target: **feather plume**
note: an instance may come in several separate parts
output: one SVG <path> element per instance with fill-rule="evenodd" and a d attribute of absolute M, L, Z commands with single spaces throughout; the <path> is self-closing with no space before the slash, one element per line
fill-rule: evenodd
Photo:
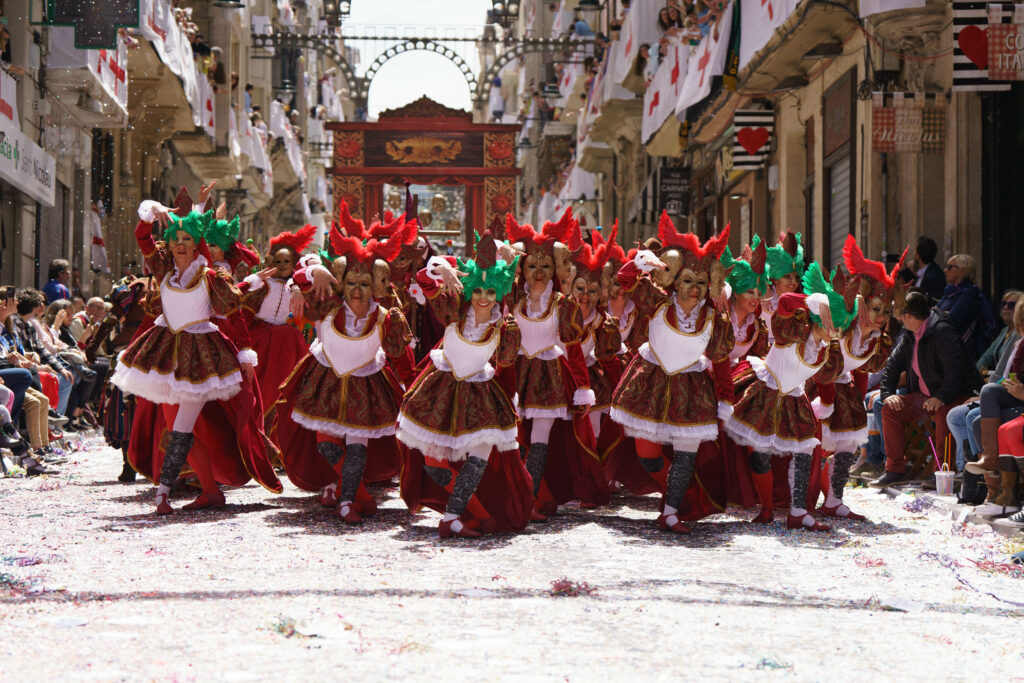
<path fill-rule="evenodd" d="M 353 218 L 350 213 L 347 202 L 342 201 L 339 211 L 339 217 L 341 225 L 341 229 L 347 234 L 358 239 L 363 240 L 368 238 L 364 222 Z"/>
<path fill-rule="evenodd" d="M 316 235 L 317 227 L 309 224 L 307 224 L 294 232 L 283 232 L 270 239 L 270 253 L 272 254 L 281 248 L 289 248 L 297 254 L 300 254 L 311 245 Z"/>

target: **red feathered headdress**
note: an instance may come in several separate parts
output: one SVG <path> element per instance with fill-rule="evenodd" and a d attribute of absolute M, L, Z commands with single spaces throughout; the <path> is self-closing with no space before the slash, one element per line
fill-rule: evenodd
<path fill-rule="evenodd" d="M 277 251 L 282 248 L 290 249 L 296 256 L 300 256 L 312 243 L 315 237 L 318 227 L 307 224 L 294 232 L 283 232 L 271 238 L 269 253 L 271 256 Z"/>
<path fill-rule="evenodd" d="M 681 252 L 682 258 L 682 267 L 700 271 L 710 272 L 712 265 L 718 261 L 727 245 L 731 226 L 728 223 L 722 232 L 713 236 L 702 245 L 699 238 L 691 232 L 679 233 L 666 211 L 663 211 L 659 223 L 658 237 L 662 245 L 662 254 L 669 249 L 675 249 Z"/>
<path fill-rule="evenodd" d="M 350 213 L 346 202 L 342 200 L 339 211 L 340 228 L 348 235 L 363 240 L 369 238 L 364 222 L 353 218 Z"/>
<path fill-rule="evenodd" d="M 621 247 L 615 242 L 618 229 L 617 220 L 611 229 L 609 239 L 605 240 L 599 231 L 595 230 L 591 235 L 592 245 L 582 244 L 580 250 L 574 254 L 574 260 L 577 267 L 577 276 L 589 281 L 600 281 L 606 265 L 613 260 L 617 262 L 613 265 L 617 267 L 626 261 L 626 256 Z"/>
<path fill-rule="evenodd" d="M 905 249 L 896 265 L 891 272 L 887 272 L 884 265 L 880 262 L 866 259 L 853 234 L 847 236 L 843 249 L 843 255 L 844 261 L 851 274 L 860 275 L 862 280 L 870 285 L 870 291 L 864 293 L 865 298 L 877 297 L 889 304 L 893 299 L 893 290 L 896 284 L 895 276 L 902 267 L 910 246 Z"/>
<path fill-rule="evenodd" d="M 521 242 L 525 244 L 527 254 L 542 255 L 553 255 L 553 248 L 556 241 L 568 244 L 574 232 L 578 230 L 578 224 L 573 220 L 571 207 L 566 209 L 559 221 L 555 222 L 546 221 L 540 231 L 536 231 L 530 224 L 519 225 L 511 213 L 506 215 L 506 233 L 510 242 Z"/>
<path fill-rule="evenodd" d="M 329 237 L 332 251 L 338 258 L 346 257 L 346 268 L 351 268 L 353 264 L 358 263 L 368 268 L 372 265 L 374 260 L 379 259 L 390 263 L 400 252 L 402 245 L 401 240 L 379 240 L 372 238 L 365 243 L 359 238 L 343 234 L 338 228 L 337 224 L 333 224 Z"/>

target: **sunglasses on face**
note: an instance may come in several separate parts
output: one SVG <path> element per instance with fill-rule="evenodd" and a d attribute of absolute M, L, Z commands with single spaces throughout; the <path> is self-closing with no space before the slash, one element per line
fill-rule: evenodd
<path fill-rule="evenodd" d="M 959 266 L 955 264 L 947 264 L 944 268 L 944 270 L 950 270 L 954 269 L 959 268 Z"/>
<path fill-rule="evenodd" d="M 1017 301 L 1007 300 L 1009 301 L 1001 301 L 1000 308 L 1004 310 L 1012 310 L 1016 307 Z"/>

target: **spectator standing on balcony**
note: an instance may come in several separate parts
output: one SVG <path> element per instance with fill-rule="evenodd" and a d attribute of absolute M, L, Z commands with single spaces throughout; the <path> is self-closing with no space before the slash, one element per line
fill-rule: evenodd
<path fill-rule="evenodd" d="M 884 404 L 881 413 L 886 456 L 886 472 L 870 485 L 877 488 L 884 488 L 905 480 L 907 467 L 905 455 L 906 425 L 935 416 L 934 441 L 940 451 L 949 432 L 946 419 L 949 411 L 980 387 L 981 379 L 972 359 L 966 351 L 960 334 L 945 312 L 930 309 L 928 297 L 920 292 L 910 292 L 901 319 L 905 329 L 898 340 L 882 371 L 881 398 Z M 897 394 L 899 377 L 906 372 L 908 392 L 904 395 Z"/>
<path fill-rule="evenodd" d="M 246 114 L 251 116 L 253 111 L 252 102 L 252 94 L 254 90 L 254 86 L 250 83 L 246 83 L 244 87 L 244 106 Z"/>
<path fill-rule="evenodd" d="M 977 359 L 983 354 L 995 330 L 995 321 L 987 297 L 973 281 L 976 269 L 974 257 L 964 254 L 957 254 L 950 258 L 945 267 L 945 275 L 947 284 L 942 297 L 936 305 L 937 309 L 948 313 L 952 323 L 960 332 L 965 345 L 972 358 Z"/>
<path fill-rule="evenodd" d="M 49 269 L 48 280 L 43 289 L 46 299 L 46 304 L 61 299 L 71 299 L 71 292 L 68 286 L 71 279 L 71 268 L 69 262 L 63 259 L 56 259 L 50 262 Z"/>
<path fill-rule="evenodd" d="M 913 282 L 914 287 L 923 291 L 934 301 L 942 298 L 946 283 L 946 279 L 943 275 L 942 268 L 934 262 L 938 251 L 937 243 L 929 237 L 923 236 L 918 239 L 915 255 L 915 262 L 917 266 L 916 278 Z"/>

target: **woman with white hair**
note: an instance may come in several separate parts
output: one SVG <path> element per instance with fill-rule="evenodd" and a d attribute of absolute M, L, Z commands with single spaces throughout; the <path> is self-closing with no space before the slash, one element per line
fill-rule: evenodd
<path fill-rule="evenodd" d="M 975 359 L 983 354 L 995 330 L 995 320 L 988 300 L 980 288 L 975 285 L 976 262 L 972 256 L 965 254 L 958 254 L 949 258 L 944 268 L 947 284 L 943 296 L 936 305 L 937 309 L 948 313 L 954 326 L 960 331 L 966 346 Z"/>

